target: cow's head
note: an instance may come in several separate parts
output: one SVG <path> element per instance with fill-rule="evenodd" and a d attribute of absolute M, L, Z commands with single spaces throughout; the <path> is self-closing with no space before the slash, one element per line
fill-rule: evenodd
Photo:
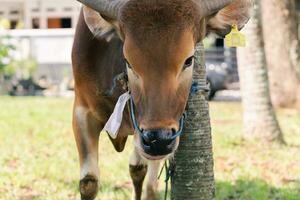
<path fill-rule="evenodd" d="M 124 42 L 123 52 L 127 63 L 127 68 L 129 80 L 129 86 L 133 98 L 133 102 L 139 130 L 143 137 L 139 134 L 135 134 L 135 144 L 137 148 L 144 157 L 151 159 L 160 159 L 175 151 L 178 145 L 179 139 L 173 137 L 180 128 L 179 122 L 186 105 L 191 85 L 194 60 L 195 45 L 204 38 L 208 31 L 214 31 L 219 34 L 223 35 L 229 32 L 230 27 L 233 23 L 237 23 L 239 27 L 243 26 L 249 18 L 249 9 L 251 4 L 251 0 L 141 0 L 79 0 L 96 10 L 117 29 L 121 38 Z"/>

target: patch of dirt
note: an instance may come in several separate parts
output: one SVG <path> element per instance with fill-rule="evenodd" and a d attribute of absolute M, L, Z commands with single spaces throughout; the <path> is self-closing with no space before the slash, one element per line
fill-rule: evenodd
<path fill-rule="evenodd" d="M 244 147 L 238 146 L 238 148 L 233 148 L 231 154 L 223 155 L 219 155 L 215 157 L 215 162 L 216 168 L 224 173 L 231 173 L 240 166 L 241 162 L 246 162 L 250 170 L 258 170 L 259 177 L 273 184 L 278 185 L 283 185 L 298 184 L 300 180 L 300 176 L 297 172 L 299 171 L 300 161 L 296 156 L 298 151 L 294 148 L 285 147 L 281 149 L 277 146 L 272 147 L 259 144 L 255 144 L 245 143 Z M 285 151 L 290 153 L 289 157 L 294 158 L 293 160 L 280 160 L 282 155 L 277 156 L 276 151 Z M 295 157 L 291 156 L 295 154 Z"/>
<path fill-rule="evenodd" d="M 35 191 L 29 186 L 24 186 L 20 188 L 20 192 L 19 199 L 22 200 L 33 200 L 38 197 L 38 193 Z"/>
<path fill-rule="evenodd" d="M 7 159 L 6 164 L 9 168 L 14 170 L 18 168 L 19 164 L 19 158 L 12 158 L 8 160 Z"/>
<path fill-rule="evenodd" d="M 239 162 L 236 158 L 233 157 L 219 156 L 215 158 L 216 160 L 215 164 L 217 165 L 217 169 L 218 168 L 225 172 L 232 172 L 236 167 Z"/>
<path fill-rule="evenodd" d="M 130 189 L 132 189 L 132 185 L 131 181 L 124 181 L 126 182 L 116 183 L 115 187 L 114 185 L 114 190 Z"/>

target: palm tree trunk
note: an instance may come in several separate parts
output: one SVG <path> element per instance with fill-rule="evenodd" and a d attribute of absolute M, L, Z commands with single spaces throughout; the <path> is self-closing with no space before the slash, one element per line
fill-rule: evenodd
<path fill-rule="evenodd" d="M 300 45 L 298 29 L 296 5 L 295 4 L 295 0 L 262 0 L 262 11 L 263 30 L 265 46 L 266 57 L 269 70 L 271 96 L 273 101 L 276 106 L 300 106 L 300 94 L 294 91 L 299 90 L 300 84 Z"/>
<path fill-rule="evenodd" d="M 260 0 L 255 1 L 254 15 L 244 29 L 247 40 L 247 44 L 246 48 L 238 48 L 238 62 L 242 100 L 244 119 L 244 135 L 246 139 L 253 139 L 257 138 L 269 141 L 277 141 L 282 143 L 284 142 L 282 133 L 280 128 L 271 102 L 269 89 L 268 74 L 266 66 L 266 60 L 265 56 L 262 29 L 261 19 Z"/>
<path fill-rule="evenodd" d="M 209 200 L 214 199 L 215 186 L 214 182 L 213 161 L 212 143 L 208 104 L 203 93 L 200 92 L 190 96 L 188 101 L 187 116 L 188 114 L 183 136 L 182 134 L 178 150 L 176 151 L 173 163 L 174 168 L 172 180 L 171 199 L 174 200 L 182 200 L 186 199 L 191 200 Z M 203 44 L 198 44 L 196 52 L 196 60 L 193 79 L 200 85 L 206 85 L 206 74 L 204 60 L 204 53 Z"/>

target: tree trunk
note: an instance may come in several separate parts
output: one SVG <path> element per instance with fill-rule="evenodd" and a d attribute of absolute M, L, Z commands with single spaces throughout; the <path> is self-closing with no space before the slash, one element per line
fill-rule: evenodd
<path fill-rule="evenodd" d="M 171 199 L 176 200 L 182 200 L 186 199 L 191 200 L 209 200 L 214 199 L 215 191 L 213 165 L 213 160 L 212 143 L 208 104 L 204 94 L 200 92 L 190 96 L 188 101 L 187 116 L 184 132 L 180 139 L 181 139 L 178 150 L 176 151 L 173 163 L 174 166 L 173 171 L 171 195 Z M 199 44 L 195 53 L 196 59 L 193 80 L 197 82 L 200 85 L 206 85 L 206 74 L 204 60 L 204 52 L 203 45 Z"/>
<path fill-rule="evenodd" d="M 300 87 L 300 44 L 298 31 L 297 14 L 294 0 L 262 0 L 262 10 L 263 30 L 267 62 L 269 71 L 271 95 L 273 101 L 276 106 L 300 106 L 300 93 L 298 92 Z"/>
<path fill-rule="evenodd" d="M 247 47 L 238 49 L 238 62 L 242 100 L 244 119 L 244 135 L 246 139 L 262 139 L 266 141 L 276 141 L 283 143 L 283 138 L 271 101 L 270 97 L 268 77 L 264 48 L 261 19 L 261 11 L 260 0 L 256 0 L 255 3 L 254 14 L 246 26 L 243 31 L 245 33 L 247 40 Z"/>
<path fill-rule="evenodd" d="M 298 23 L 297 22 L 298 30 L 298 38 L 300 38 L 300 0 L 295 0 L 296 7 L 296 11 L 298 19 L 297 21 Z"/>

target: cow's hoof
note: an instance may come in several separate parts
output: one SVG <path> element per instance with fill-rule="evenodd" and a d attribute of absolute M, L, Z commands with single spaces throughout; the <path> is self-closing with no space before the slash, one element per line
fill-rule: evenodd
<path fill-rule="evenodd" d="M 98 181 L 94 176 L 88 175 L 81 180 L 80 181 L 80 188 L 81 200 L 91 200 L 95 199 L 96 195 L 97 195 L 98 187 Z"/>

